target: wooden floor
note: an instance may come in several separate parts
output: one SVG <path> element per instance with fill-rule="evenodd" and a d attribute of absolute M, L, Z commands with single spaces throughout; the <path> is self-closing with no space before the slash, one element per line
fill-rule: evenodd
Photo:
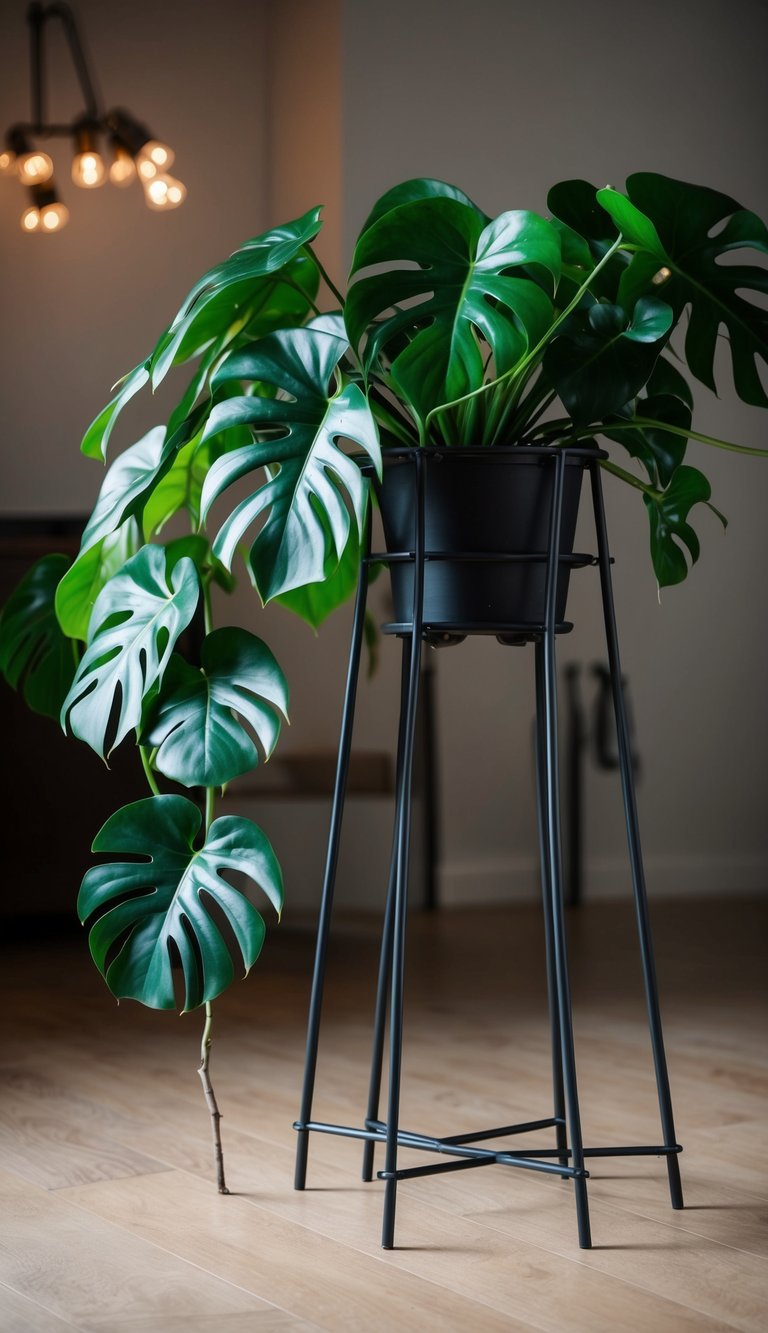
<path fill-rule="evenodd" d="M 6 947 L 2 957 L 0 1326 L 6 1333 L 99 1330 L 107 1333 L 260 1333 L 273 1330 L 494 1330 L 675 1331 L 768 1328 L 768 1285 L 764 1119 L 766 1110 L 765 911 L 755 903 L 660 904 L 654 911 L 665 1022 L 687 1208 L 678 1214 L 669 1209 L 664 1162 L 655 1158 L 595 1160 L 589 1185 L 594 1249 L 578 1250 L 571 1187 L 560 1180 L 498 1166 L 408 1181 L 399 1186 L 397 1250 L 380 1251 L 381 1185 L 359 1182 L 359 1144 L 317 1135 L 312 1140 L 308 1191 L 291 1190 L 311 941 L 299 931 L 273 930 L 255 974 L 219 1003 L 212 1070 L 222 1110 L 230 1197 L 218 1196 L 211 1182 L 209 1126 L 196 1071 L 200 1017 L 152 1014 L 129 1002 L 116 1007 L 86 956 L 84 938 Z M 410 941 L 403 1126 L 431 1133 L 448 1133 L 550 1115 L 549 1062 L 539 922 L 532 907 L 414 917 Z M 631 917 L 621 906 L 588 905 L 570 922 L 582 1117 L 588 1144 L 657 1142 L 659 1130 Z M 370 921 L 346 919 L 335 940 L 315 1115 L 359 1124 L 364 1096 L 375 940 Z"/>

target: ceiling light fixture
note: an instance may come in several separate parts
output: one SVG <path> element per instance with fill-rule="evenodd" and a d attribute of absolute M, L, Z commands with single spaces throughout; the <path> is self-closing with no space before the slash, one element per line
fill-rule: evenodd
<path fill-rule="evenodd" d="M 66 3 L 32 3 L 26 11 L 30 32 L 31 78 L 31 120 L 11 126 L 6 132 L 4 145 L 0 145 L 0 176 L 15 176 L 29 191 L 30 203 L 20 218 L 22 231 L 45 233 L 62 229 L 70 213 L 60 200 L 53 180 L 54 166 L 52 156 L 34 141 L 60 137 L 71 139 L 73 145 L 72 180 L 79 188 L 94 189 L 108 181 L 122 188 L 138 179 L 143 185 L 146 205 L 154 211 L 167 211 L 178 207 L 186 197 L 185 186 L 167 173 L 175 158 L 172 149 L 158 139 L 128 112 L 120 108 L 105 112 L 101 108 L 74 14 Z M 47 121 L 46 106 L 44 26 L 55 18 L 62 22 L 84 103 L 82 112 L 69 124 Z M 104 143 L 110 151 L 108 167 L 101 150 Z"/>

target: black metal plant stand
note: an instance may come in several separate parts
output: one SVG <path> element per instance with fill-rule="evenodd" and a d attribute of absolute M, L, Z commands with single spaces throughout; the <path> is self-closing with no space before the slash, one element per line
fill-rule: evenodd
<path fill-rule="evenodd" d="M 501 559 L 533 559 L 547 563 L 544 617 L 537 625 L 501 624 L 490 627 L 503 643 L 535 643 L 537 794 L 553 1073 L 553 1115 L 536 1120 L 438 1138 L 402 1130 L 399 1121 L 403 1028 L 403 1001 L 413 757 L 422 642 L 437 634 L 474 632 L 463 625 L 427 624 L 423 616 L 425 563 L 434 560 L 500 559 L 470 552 L 450 553 L 425 549 L 425 451 L 412 451 L 417 500 L 414 549 L 406 552 L 370 554 L 370 528 L 357 593 L 311 993 L 303 1090 L 299 1120 L 295 1188 L 305 1188 L 309 1137 L 315 1131 L 364 1141 L 363 1180 L 372 1180 L 375 1143 L 386 1145 L 384 1169 L 377 1174 L 385 1183 L 382 1246 L 393 1248 L 397 1183 L 401 1179 L 497 1164 L 573 1179 L 580 1247 L 591 1247 L 585 1160 L 594 1157 L 653 1155 L 666 1157 L 672 1208 L 683 1208 L 676 1136 L 664 1048 L 634 788 L 629 730 L 622 682 L 598 452 L 564 448 L 540 452 L 554 471 L 547 552 Z M 557 713 L 556 636 L 571 626 L 556 621 L 557 574 L 563 560 L 573 565 L 597 564 L 599 570 L 625 816 L 648 1018 L 660 1109 L 663 1144 L 610 1147 L 583 1146 L 575 1061 L 563 898 Z M 401 638 L 403 651 L 393 847 L 383 929 L 374 1022 L 368 1105 L 362 1127 L 329 1124 L 312 1118 L 325 968 L 351 743 L 370 564 L 406 560 L 414 564 L 412 621 L 383 627 Z M 560 555 L 565 466 L 577 454 L 590 476 L 598 556 Z M 554 1130 L 555 1147 L 508 1151 L 479 1147 L 482 1142 L 547 1129 Z M 443 1160 L 410 1168 L 397 1165 L 400 1147 L 437 1153 Z M 389 1011 L 389 1070 L 386 1119 L 379 1118 L 387 1007 Z"/>

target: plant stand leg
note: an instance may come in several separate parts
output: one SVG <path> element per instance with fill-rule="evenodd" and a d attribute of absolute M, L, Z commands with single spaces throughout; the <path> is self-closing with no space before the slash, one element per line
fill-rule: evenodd
<path fill-rule="evenodd" d="M 661 1021 L 657 981 L 635 793 L 630 735 L 622 680 L 606 524 L 599 467 L 595 462 L 590 469 L 597 539 L 601 589 L 614 711 L 616 720 L 620 773 L 647 1010 L 664 1144 L 669 1150 L 676 1146 L 675 1127 Z M 671 1205 L 676 1211 L 684 1207 L 678 1153 L 670 1151 L 666 1155 Z"/>
<path fill-rule="evenodd" d="M 545 945 L 547 988 L 551 1035 L 553 1094 L 553 1113 L 557 1122 L 555 1129 L 559 1165 L 569 1165 L 561 1041 L 551 896 L 552 891 L 547 852 L 547 792 L 545 780 L 547 760 L 544 729 L 540 720 L 545 717 L 544 679 L 540 658 L 541 645 L 537 644 L 535 651 L 537 656 L 536 671 L 536 743 L 535 766 L 537 790 L 537 814 Z"/>
<path fill-rule="evenodd" d="M 385 1029 L 391 970 L 398 846 L 399 838 L 397 816 L 395 815 L 391 856 L 381 943 L 374 1017 L 371 1063 L 365 1128 L 369 1129 L 378 1121 L 382 1078 Z M 373 1177 L 375 1142 L 369 1139 L 363 1146 L 362 1180 L 369 1183 Z M 395 795 L 399 792 L 402 774 L 405 712 L 401 709 L 397 751 Z M 409 640 L 403 640 L 402 655 L 401 700 L 406 699 L 409 664 Z"/>
<path fill-rule="evenodd" d="M 402 1066 L 403 1015 L 406 933 L 413 761 L 421 665 L 424 596 L 424 457 L 419 453 L 414 460 L 417 503 L 414 558 L 413 609 L 410 635 L 403 645 L 409 660 L 406 695 L 401 699 L 401 715 L 404 709 L 402 760 L 396 797 L 396 861 L 390 1009 L 389 1074 L 387 1129 L 384 1178 L 386 1182 L 382 1231 L 382 1248 L 393 1249 L 396 1205 L 400 1089 Z"/>
<path fill-rule="evenodd" d="M 299 1120 L 296 1124 L 298 1133 L 294 1188 L 301 1191 L 305 1188 L 309 1137 L 308 1124 L 311 1118 L 316 1069 L 327 952 L 350 756 L 369 576 L 365 558 L 361 564 L 355 607 L 332 808 L 328 846 L 317 934 L 308 1023 L 304 1076 Z M 370 523 L 364 551 L 367 556 L 370 542 Z"/>

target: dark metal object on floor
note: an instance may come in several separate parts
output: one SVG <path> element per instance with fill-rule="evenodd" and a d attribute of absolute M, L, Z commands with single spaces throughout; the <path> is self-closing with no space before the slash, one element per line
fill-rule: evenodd
<path fill-rule="evenodd" d="M 683 1207 L 673 1116 L 663 1041 L 634 790 L 629 729 L 621 675 L 598 454 L 589 450 L 541 451 L 554 472 L 546 566 L 545 610 L 541 624 L 498 626 L 498 637 L 504 642 L 533 641 L 535 646 L 537 795 L 553 1069 L 553 1114 L 538 1120 L 438 1138 L 401 1129 L 399 1122 L 412 774 L 422 643 L 437 632 L 463 632 L 463 626 L 429 626 L 423 618 L 424 566 L 434 554 L 425 548 L 424 500 L 425 470 L 423 451 L 413 451 L 418 503 L 414 551 L 371 556 L 369 529 L 357 596 L 311 996 L 303 1092 L 299 1117 L 295 1188 L 305 1188 L 309 1134 L 316 1131 L 364 1141 L 363 1180 L 372 1180 L 375 1143 L 385 1144 L 384 1169 L 377 1174 L 385 1183 L 382 1246 L 394 1246 L 397 1183 L 400 1179 L 497 1164 L 573 1179 L 580 1247 L 591 1246 L 585 1161 L 589 1157 L 655 1155 L 666 1157 L 672 1207 Z M 598 551 L 596 562 L 599 567 L 619 761 L 649 1025 L 664 1144 L 621 1147 L 585 1147 L 582 1140 L 574 1046 L 564 907 L 559 780 L 556 636 L 567 627 L 556 622 L 555 603 L 560 551 L 564 471 L 568 454 L 583 457 L 591 478 Z M 370 563 L 408 558 L 414 565 L 412 621 L 385 628 L 401 637 L 403 654 L 393 846 L 382 938 L 367 1111 L 362 1127 L 331 1124 L 312 1118 L 326 959 L 343 812 Z M 512 1152 L 477 1146 L 485 1140 L 555 1129 L 555 1147 Z M 397 1166 L 400 1147 L 433 1152 L 451 1160 L 409 1168 Z M 389 1073 L 386 1120 L 379 1117 L 387 1005 L 389 1009 Z"/>

